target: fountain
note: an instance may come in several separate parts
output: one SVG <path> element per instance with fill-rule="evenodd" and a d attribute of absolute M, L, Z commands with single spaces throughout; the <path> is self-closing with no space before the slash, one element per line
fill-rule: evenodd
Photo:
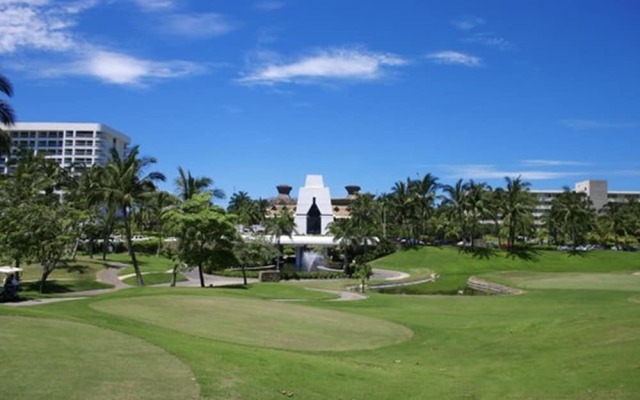
<path fill-rule="evenodd" d="M 310 250 L 305 250 L 302 255 L 302 261 L 300 266 L 300 270 L 304 272 L 309 272 L 316 271 L 323 268 L 325 263 L 324 255 L 318 252 Z"/>

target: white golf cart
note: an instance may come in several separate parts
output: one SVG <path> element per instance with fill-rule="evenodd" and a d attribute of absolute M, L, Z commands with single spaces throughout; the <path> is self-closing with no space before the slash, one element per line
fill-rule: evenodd
<path fill-rule="evenodd" d="M 0 275 L 3 279 L 2 281 L 2 285 L 0 288 L 0 301 L 11 301 L 17 299 L 18 295 L 17 294 L 20 280 L 19 278 L 23 268 L 19 268 L 8 266 L 2 266 L 0 269 Z"/>

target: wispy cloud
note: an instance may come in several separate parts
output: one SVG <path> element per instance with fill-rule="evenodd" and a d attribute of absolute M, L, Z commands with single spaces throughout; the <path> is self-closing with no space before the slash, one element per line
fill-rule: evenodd
<path fill-rule="evenodd" d="M 270 61 L 253 69 L 237 81 L 246 84 L 274 85 L 280 83 L 314 83 L 328 81 L 369 81 L 382 78 L 389 68 L 406 64 L 406 60 L 396 55 L 388 53 L 379 53 L 356 49 L 333 48 L 316 51 L 312 54 L 300 57 L 293 60 L 283 62 L 273 61 L 274 55 L 270 52 L 269 57 Z"/>
<path fill-rule="evenodd" d="M 213 13 L 200 13 L 198 14 L 174 14 L 163 17 L 163 28 L 170 32 L 181 36 L 193 38 L 202 38 L 216 36 L 220 36 L 229 33 L 237 27 L 228 18 L 221 14 Z"/>
<path fill-rule="evenodd" d="M 282 1 L 261 1 L 254 4 L 254 8 L 259 10 L 268 11 L 272 11 L 286 7 L 286 3 Z"/>
<path fill-rule="evenodd" d="M 561 124 L 567 127 L 575 129 L 586 130 L 609 129 L 619 129 L 632 128 L 640 126 L 640 124 L 636 122 L 613 122 L 597 120 L 585 119 L 567 119 L 559 121 Z"/>
<path fill-rule="evenodd" d="M 472 35 L 468 37 L 462 39 L 461 41 L 467 43 L 473 43 L 483 45 L 489 47 L 495 48 L 501 50 L 506 50 L 513 49 L 514 45 L 510 42 L 503 38 L 493 33 L 489 32 L 480 32 Z"/>
<path fill-rule="evenodd" d="M 21 48 L 54 51 L 66 51 L 77 46 L 76 40 L 70 32 L 70 28 L 76 24 L 73 14 L 62 7 L 41 7 L 49 2 L 32 0 L 23 2 L 11 1 L 0 1 L 0 54 L 12 53 Z"/>
<path fill-rule="evenodd" d="M 175 7 L 175 1 L 171 0 L 133 0 L 139 7 L 145 10 L 150 11 L 162 11 L 171 9 Z"/>
<path fill-rule="evenodd" d="M 18 65 L 10 60 L 11 55 L 19 50 L 36 50 L 39 58 L 44 52 L 48 56 L 47 61 L 39 63 L 37 59 L 29 58 L 29 72 L 38 76 L 51 78 L 74 76 L 89 76 L 109 84 L 143 86 L 157 81 L 188 76 L 204 71 L 205 67 L 195 63 L 179 60 L 155 60 L 131 56 L 126 52 L 109 49 L 94 43 L 79 31 L 76 25 L 81 13 L 97 5 L 99 0 L 50 1 L 44 0 L 0 0 L 0 54 L 4 54 L 7 65 Z M 169 7 L 169 1 L 149 1 L 135 0 L 146 7 L 165 8 Z M 199 30 L 199 34 L 212 34 L 222 29 L 219 24 L 205 33 Z M 192 21 L 195 28 L 201 28 L 203 21 Z M 33 57 L 33 53 L 26 52 L 21 57 Z M 205 18 L 207 24 L 214 25 L 212 21 Z M 41 64 L 36 68 L 32 67 Z"/>
<path fill-rule="evenodd" d="M 505 177 L 515 177 L 519 176 L 524 180 L 542 180 L 559 179 L 587 175 L 583 172 L 551 171 L 527 170 L 504 170 L 498 169 L 491 165 L 480 164 L 476 165 L 462 165 L 446 166 L 450 172 L 448 178 L 480 179 L 501 179 Z"/>
<path fill-rule="evenodd" d="M 476 27 L 484 24 L 485 20 L 479 17 L 475 16 L 461 16 L 451 21 L 452 25 L 458 29 L 466 31 L 474 29 Z"/>
<path fill-rule="evenodd" d="M 58 77 L 65 76 L 86 76 L 96 78 L 107 83 L 122 85 L 144 86 L 155 81 L 192 75 L 203 72 L 203 67 L 197 64 L 181 60 L 165 61 L 159 61 L 143 59 L 120 53 L 99 50 L 89 52 L 82 57 L 72 62 L 56 67 L 46 68 L 41 72 L 48 76 Z"/>
<path fill-rule="evenodd" d="M 448 51 L 443 51 L 431 53 L 426 55 L 426 58 L 431 61 L 438 64 L 455 65 L 460 65 L 470 67 L 478 67 L 482 65 L 482 61 L 479 57 L 457 51 L 447 50 Z"/>
<path fill-rule="evenodd" d="M 521 163 L 526 166 L 547 167 L 570 166 L 585 166 L 592 165 L 589 163 L 576 161 L 558 160 L 536 159 L 529 160 L 525 160 Z"/>

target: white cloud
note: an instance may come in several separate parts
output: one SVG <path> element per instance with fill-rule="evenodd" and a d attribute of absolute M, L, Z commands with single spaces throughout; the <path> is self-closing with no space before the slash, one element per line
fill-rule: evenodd
<path fill-rule="evenodd" d="M 474 29 L 476 27 L 485 23 L 485 20 L 479 17 L 475 16 L 463 16 L 451 21 L 452 25 L 461 30 L 465 30 L 466 31 Z"/>
<path fill-rule="evenodd" d="M 474 43 L 502 50 L 506 50 L 511 49 L 514 47 L 512 43 L 501 37 L 489 32 L 480 32 L 472 35 L 461 40 L 467 43 Z"/>
<path fill-rule="evenodd" d="M 479 164 L 481 165 L 459 165 L 446 167 L 451 171 L 449 178 L 480 179 L 502 179 L 505 177 L 515 177 L 520 176 L 524 181 L 535 180 L 541 180 L 560 179 L 587 175 L 583 172 L 549 171 L 525 170 L 500 170 L 490 165 Z"/>
<path fill-rule="evenodd" d="M 583 162 L 574 161 L 558 160 L 534 159 L 530 160 L 524 160 L 522 163 L 527 166 L 549 167 L 566 166 L 586 166 L 591 164 Z"/>
<path fill-rule="evenodd" d="M 456 51 L 447 50 L 428 54 L 426 58 L 434 63 L 452 65 L 461 65 L 471 67 L 478 67 L 482 65 L 482 61 L 479 57 L 464 53 Z"/>
<path fill-rule="evenodd" d="M 632 128 L 640 126 L 640 124 L 636 122 L 612 122 L 595 120 L 585 119 L 567 119 L 559 121 L 561 124 L 567 127 L 575 129 L 587 130 L 596 129 L 617 129 Z"/>
<path fill-rule="evenodd" d="M 135 3 L 141 8 L 148 11 L 159 11 L 166 10 L 174 8 L 175 4 L 174 0 L 134 0 Z"/>
<path fill-rule="evenodd" d="M 202 72 L 204 68 L 197 64 L 185 61 L 176 60 L 172 61 L 157 61 L 143 59 L 120 53 L 99 50 L 89 52 L 79 59 L 56 68 L 45 69 L 44 74 L 50 76 L 72 76 L 76 75 L 93 77 L 107 83 L 122 85 L 144 85 L 153 81 L 188 76 Z"/>
<path fill-rule="evenodd" d="M 0 0 L 0 54 L 11 54 L 21 50 L 37 50 L 48 54 L 47 60 L 42 62 L 22 56 L 30 66 L 29 71 L 42 77 L 87 76 L 96 78 L 106 83 L 121 85 L 145 85 L 156 81 L 193 75 L 204 70 L 203 65 L 181 60 L 153 60 L 134 57 L 121 52 L 103 48 L 86 40 L 76 27 L 76 20 L 81 13 L 97 5 L 100 0 L 76 0 L 67 2 L 40 0 Z M 213 20 L 205 16 L 204 21 L 191 19 L 191 24 L 199 29 L 199 34 L 212 34 L 223 29 L 219 24 L 215 25 Z M 167 7 L 170 2 L 156 1 L 136 1 L 150 7 Z M 4 61 L 9 65 L 17 65 L 10 58 Z M 204 33 L 204 23 L 210 24 Z"/>
<path fill-rule="evenodd" d="M 287 62 L 274 62 L 272 53 L 268 54 L 271 61 L 256 68 L 237 81 L 246 84 L 256 84 L 271 85 L 279 83 L 305 83 L 332 80 L 374 80 L 383 77 L 388 68 L 406 64 L 406 61 L 399 56 L 387 53 L 379 53 L 350 49 L 327 49 Z"/>
<path fill-rule="evenodd" d="M 260 1 L 260 2 L 255 3 L 254 8 L 261 10 L 267 11 L 271 11 L 283 8 L 286 4 L 282 1 Z"/>
<path fill-rule="evenodd" d="M 163 18 L 163 27 L 173 33 L 186 37 L 199 38 L 223 35 L 235 29 L 235 26 L 223 15 L 215 13 L 203 13 L 199 14 L 175 14 Z"/>
<path fill-rule="evenodd" d="M 38 7 L 47 3 L 41 1 L 19 2 L 9 2 L 5 1 L 0 4 L 0 54 L 12 53 L 21 48 L 54 51 L 67 51 L 76 47 L 77 41 L 69 30 L 75 23 L 69 12 L 59 8 L 46 8 Z"/>

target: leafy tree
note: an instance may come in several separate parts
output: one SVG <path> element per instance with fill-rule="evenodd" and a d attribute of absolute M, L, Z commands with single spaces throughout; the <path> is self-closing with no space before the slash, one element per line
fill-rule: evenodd
<path fill-rule="evenodd" d="M 272 244 L 267 241 L 263 236 L 256 236 L 249 240 L 243 239 L 242 237 L 238 237 L 234 245 L 234 254 L 238 263 L 241 268 L 243 276 L 243 283 L 246 287 L 247 283 L 246 268 L 254 266 L 262 266 L 267 264 L 272 259 L 277 256 L 277 252 Z"/>
<path fill-rule="evenodd" d="M 264 219 L 264 209 L 261 208 L 261 204 L 257 201 L 252 199 L 247 192 L 239 191 L 231 196 L 227 210 L 230 213 L 237 215 L 240 224 L 246 227 L 258 224 Z"/>
<path fill-rule="evenodd" d="M 228 257 L 232 250 L 237 233 L 235 227 L 235 218 L 224 211 L 221 207 L 211 204 L 211 193 L 194 194 L 190 199 L 186 200 L 177 207 L 166 211 L 165 217 L 168 224 L 174 231 L 182 235 L 178 245 L 177 258 L 180 264 L 184 264 L 189 268 L 198 267 L 201 288 L 205 286 L 204 277 L 204 266 L 216 266 L 216 259 L 223 257 Z"/>
<path fill-rule="evenodd" d="M 146 168 L 156 163 L 156 159 L 149 157 L 139 157 L 139 146 L 134 146 L 128 153 L 123 156 L 113 147 L 111 151 L 111 158 L 105 169 L 104 185 L 103 189 L 105 197 L 113 209 L 119 209 L 124 225 L 126 242 L 136 276 L 137 285 L 145 285 L 133 247 L 132 236 L 132 213 L 136 205 L 145 198 L 145 194 L 155 190 L 155 181 L 164 181 L 164 175 L 158 172 L 145 173 Z"/>
<path fill-rule="evenodd" d="M 195 195 L 209 191 L 212 195 L 213 198 L 222 199 L 225 197 L 224 191 L 222 189 L 214 188 L 211 189 L 214 183 L 212 179 L 208 177 L 193 177 L 190 171 L 186 171 L 183 167 L 178 167 L 178 176 L 175 181 L 175 185 L 178 191 L 178 194 L 182 202 L 191 198 Z"/>
<path fill-rule="evenodd" d="M 552 222 L 551 229 L 557 230 L 558 236 L 569 240 L 575 252 L 578 245 L 583 244 L 588 234 L 593 227 L 596 215 L 586 194 L 573 191 L 566 187 L 563 192 L 553 199 L 550 212 L 549 217 Z"/>
<path fill-rule="evenodd" d="M 365 262 L 358 262 L 357 261 L 354 276 L 360 280 L 360 284 L 361 292 L 365 293 L 366 283 L 370 278 L 373 274 L 372 268 L 370 264 Z"/>
<path fill-rule="evenodd" d="M 520 177 L 515 178 L 505 177 L 506 185 L 501 209 L 502 219 L 507 231 L 507 242 L 510 249 L 514 249 L 516 238 L 519 234 L 526 234 L 531 228 L 533 223 L 532 212 L 534 206 L 535 200 L 528 190 L 530 186 L 530 182 L 523 182 Z"/>
<path fill-rule="evenodd" d="M 281 243 L 281 237 L 284 236 L 292 237 L 292 235 L 295 230 L 295 220 L 288 208 L 282 207 L 276 215 L 266 220 L 265 223 L 266 232 L 275 238 L 279 254 L 276 260 L 276 270 L 280 271 L 280 260 L 283 256 L 283 249 Z"/>
<path fill-rule="evenodd" d="M 15 123 L 15 114 L 13 109 L 8 102 L 3 99 L 0 99 L 0 123 L 8 127 L 9 127 Z M 1 129 L 0 130 L 0 156 L 4 154 L 9 154 L 11 149 L 12 142 L 10 133 Z M 4 76 L 0 74 L 0 92 L 10 98 L 13 94 L 13 87 L 10 81 Z"/>

